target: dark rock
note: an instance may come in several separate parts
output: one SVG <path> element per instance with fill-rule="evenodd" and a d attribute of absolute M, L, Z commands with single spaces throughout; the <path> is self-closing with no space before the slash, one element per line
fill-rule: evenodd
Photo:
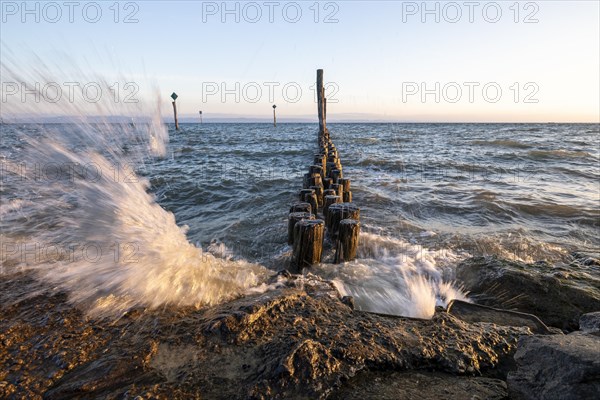
<path fill-rule="evenodd" d="M 550 400 L 554 399 L 569 400 L 590 399 L 597 398 L 600 391 L 600 337 L 577 332 L 567 335 L 539 336 L 523 337 L 519 340 L 518 349 L 514 356 L 519 369 L 508 374 L 508 389 L 511 399 L 539 399 Z"/>
<path fill-rule="evenodd" d="M 580 330 L 588 332 L 595 332 L 600 331 L 600 311 L 585 314 L 580 317 L 579 324 Z"/>
<path fill-rule="evenodd" d="M 504 326 L 521 326 L 530 328 L 533 333 L 542 334 L 547 334 L 554 333 L 537 317 L 530 314 L 499 309 L 491 307 L 470 303 L 454 299 L 448 305 L 447 312 L 459 318 L 464 321 L 471 323 L 480 322 L 489 322 Z"/>
<path fill-rule="evenodd" d="M 536 315 L 547 325 L 567 330 L 577 330 L 579 318 L 582 314 L 600 309 L 600 270 L 594 266 L 572 265 L 568 267 L 552 266 L 546 263 L 527 264 L 502 260 L 495 257 L 479 257 L 469 259 L 459 264 L 456 271 L 457 277 L 471 293 L 476 302 L 480 304 L 528 313 Z"/>
<path fill-rule="evenodd" d="M 507 389 L 506 384 L 503 380 L 481 377 L 464 377 L 441 373 L 422 371 L 392 372 L 369 371 L 361 373 L 338 391 L 333 393 L 330 399 L 335 400 L 363 400 L 367 399 L 390 400 L 406 400 L 473 399 L 502 400 L 507 398 Z"/>
<path fill-rule="evenodd" d="M 350 296 L 344 296 L 341 298 L 341 302 L 344 304 L 345 304 L 353 310 L 355 309 L 355 306 L 354 297 Z"/>
<path fill-rule="evenodd" d="M 470 324 L 447 313 L 438 313 L 430 320 L 390 317 L 354 311 L 342 302 L 333 285 L 310 275 L 302 277 L 293 275 L 288 286 L 205 309 L 168 307 L 157 310 L 134 310 L 116 321 L 92 319 L 73 307 L 64 294 L 39 294 L 17 302 L 11 297 L 15 292 L 33 293 L 39 288 L 33 280 L 23 277 L 5 281 L 0 279 L 0 394 L 16 398 L 142 398 L 279 399 L 324 399 L 343 386 L 360 371 L 396 371 L 423 370 L 452 375 L 488 376 L 494 374 L 500 364 L 513 358 L 518 338 L 531 333 L 528 328 L 503 326 L 482 322 Z"/>

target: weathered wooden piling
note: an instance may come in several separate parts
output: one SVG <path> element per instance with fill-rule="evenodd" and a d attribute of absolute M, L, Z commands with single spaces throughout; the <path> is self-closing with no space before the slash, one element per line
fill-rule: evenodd
<path fill-rule="evenodd" d="M 319 185 L 321 186 L 311 186 L 310 189 L 313 189 L 315 193 L 317 201 L 318 207 L 319 209 L 323 207 L 324 197 L 323 199 L 324 193 L 324 189 L 323 185 Z"/>
<path fill-rule="evenodd" d="M 340 181 L 337 183 L 340 183 L 343 187 L 344 192 L 349 192 L 350 190 L 350 184 L 351 182 L 349 178 L 340 178 Z"/>
<path fill-rule="evenodd" d="M 313 192 L 310 194 L 306 194 L 305 197 L 305 201 L 307 202 L 311 205 L 312 213 L 316 216 L 318 212 L 319 205 L 316 194 L 313 189 Z"/>
<path fill-rule="evenodd" d="M 348 178 L 340 178 L 339 181 L 343 188 L 343 202 L 348 202 L 346 203 L 352 202 L 352 194 L 350 188 L 350 179 Z"/>
<path fill-rule="evenodd" d="M 326 166 L 327 177 L 331 178 L 331 174 L 333 170 L 337 169 L 337 164 L 334 162 L 327 161 Z M 337 182 L 332 182 L 335 183 Z"/>
<path fill-rule="evenodd" d="M 336 168 L 336 169 L 331 170 L 331 175 L 330 175 L 334 183 L 341 183 L 337 181 L 342 178 L 342 174 L 341 170 L 340 170 Z"/>
<path fill-rule="evenodd" d="M 360 232 L 360 222 L 353 219 L 345 219 L 339 222 L 339 237 L 336 246 L 336 252 L 334 262 L 336 263 L 340 263 L 354 260 L 357 256 L 359 232 Z"/>
<path fill-rule="evenodd" d="M 323 214 L 327 219 L 327 215 L 329 207 L 333 204 L 341 203 L 343 199 L 339 196 L 335 195 L 328 195 L 324 197 Z"/>
<path fill-rule="evenodd" d="M 291 205 L 289 213 L 300 212 L 306 212 L 310 213 L 312 212 L 310 204 L 305 202 L 298 202 Z"/>
<path fill-rule="evenodd" d="M 309 172 L 312 174 L 319 174 L 322 178 L 323 174 L 323 167 L 320 165 L 311 165 L 309 168 Z"/>
<path fill-rule="evenodd" d="M 308 195 L 314 194 L 314 189 L 309 189 L 308 188 L 300 190 L 299 197 L 300 201 L 310 203 L 304 199 Z"/>
<path fill-rule="evenodd" d="M 323 74 L 323 70 L 318 68 L 316 81 L 317 86 L 317 98 L 318 108 L 319 128 L 319 132 L 322 133 L 326 132 L 326 127 L 324 111 L 325 111 L 324 106 L 324 97 Z"/>
<path fill-rule="evenodd" d="M 323 69 L 318 69 L 317 74 L 317 96 L 319 123 L 319 131 L 317 137 L 318 150 L 314 155 L 313 161 L 303 179 L 303 188 L 299 193 L 300 202 L 291 206 L 288 222 L 288 243 L 293 244 L 292 264 L 300 271 L 304 268 L 321 262 L 322 249 L 325 230 L 331 240 L 326 242 L 329 246 L 333 245 L 336 251 L 334 261 L 338 263 L 356 259 L 360 228 L 360 209 L 352 203 L 352 194 L 350 188 L 350 179 L 344 178 L 342 165 L 338 150 L 332 140 L 326 125 L 326 102 L 323 78 Z M 316 219 L 321 210 L 325 220 Z"/>
<path fill-rule="evenodd" d="M 352 192 L 350 191 L 346 192 L 345 190 L 343 193 L 343 202 L 350 203 L 352 202 Z"/>
<path fill-rule="evenodd" d="M 312 220 L 308 219 L 302 219 L 295 224 L 293 238 L 293 263 L 299 272 L 304 268 L 321 262 L 322 250 L 324 235 L 324 224 L 323 220 L 317 219 Z"/>
<path fill-rule="evenodd" d="M 332 204 L 328 207 L 326 221 L 327 230 L 330 237 L 334 239 L 338 238 L 340 222 L 345 219 L 353 219 L 359 222 L 360 218 L 360 208 L 352 203 L 335 203 L 337 204 Z"/>
<path fill-rule="evenodd" d="M 304 219 L 308 219 L 310 220 L 315 219 L 314 215 L 309 212 L 291 212 L 288 217 L 288 244 L 294 244 L 294 228 L 296 223 Z"/>
<path fill-rule="evenodd" d="M 331 185 L 331 189 L 335 190 L 337 195 L 338 196 L 343 199 L 343 193 L 344 193 L 342 184 L 337 183 L 335 183 Z"/>

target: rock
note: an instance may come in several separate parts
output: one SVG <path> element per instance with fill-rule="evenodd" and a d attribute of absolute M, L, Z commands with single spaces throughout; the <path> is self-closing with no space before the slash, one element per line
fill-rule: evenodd
<path fill-rule="evenodd" d="M 473 399 L 502 400 L 507 398 L 507 389 L 506 384 L 503 380 L 481 377 L 466 377 L 454 376 L 449 374 L 423 371 L 387 372 L 374 371 L 361 373 L 342 388 L 329 397 L 333 400 L 361 400 L 368 399 L 391 400 L 406 400 Z"/>
<path fill-rule="evenodd" d="M 355 309 L 355 304 L 354 297 L 352 296 L 343 296 L 341 299 L 342 303 L 345 304 L 353 310 Z"/>
<path fill-rule="evenodd" d="M 488 378 L 496 373 L 503 363 L 512 360 L 519 336 L 532 334 L 529 328 L 504 326 L 483 322 L 467 323 L 445 312 L 435 314 L 431 320 L 384 316 L 354 311 L 344 303 L 331 283 L 309 274 L 305 276 L 292 275 L 287 284 L 261 294 L 255 294 L 209 308 L 164 307 L 159 310 L 133 310 L 115 321 L 93 319 L 73 307 L 65 294 L 40 293 L 17 303 L 12 297 L 15 292 L 32 293 L 39 288 L 33 280 L 22 277 L 0 282 L 0 392 L 16 398 L 186 398 L 235 399 L 323 399 L 333 394 L 361 371 L 396 371 L 427 370 L 435 374 L 424 373 L 420 379 L 431 380 L 441 390 L 444 381 L 474 389 L 485 381 L 463 378 L 452 380 L 451 375 L 482 376 Z"/>
<path fill-rule="evenodd" d="M 510 397 L 515 400 L 526 399 L 539 399 L 550 400 L 554 399 L 573 400 L 598 398 L 600 391 L 600 338 L 594 335 L 576 332 L 568 335 L 539 336 L 523 337 L 519 340 L 518 348 L 515 357 L 518 367 L 516 371 L 509 373 L 507 383 Z"/>
<path fill-rule="evenodd" d="M 547 325 L 571 331 L 578 328 L 579 318 L 582 314 L 600 309 L 600 269 L 596 266 L 589 266 L 574 263 L 567 267 L 553 266 L 546 263 L 527 264 L 503 260 L 493 257 L 476 257 L 464 261 L 457 266 L 456 276 L 471 293 L 472 298 L 479 304 L 533 314 L 537 316 Z"/>
<path fill-rule="evenodd" d="M 498 309 L 490 307 L 475 304 L 455 299 L 448 303 L 447 312 L 459 318 L 464 321 L 472 323 L 477 322 L 489 322 L 504 326 L 521 326 L 530 328 L 533 333 L 542 334 L 549 334 L 553 332 L 537 317 L 530 314 L 512 311 Z"/>
<path fill-rule="evenodd" d="M 588 313 L 581 316 L 579 322 L 579 326 L 580 330 L 587 332 L 595 332 L 600 331 L 600 311 Z"/>

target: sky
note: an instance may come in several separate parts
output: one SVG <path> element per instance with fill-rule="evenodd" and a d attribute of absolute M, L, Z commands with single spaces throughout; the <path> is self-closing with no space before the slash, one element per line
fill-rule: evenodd
<path fill-rule="evenodd" d="M 87 104 L 77 109 L 89 114 L 107 111 L 95 103 L 96 95 L 76 91 L 105 81 L 112 97 L 111 113 L 128 112 L 131 100 L 146 104 L 158 103 L 164 116 L 172 113 L 170 94 L 176 91 L 178 111 L 184 120 L 196 120 L 201 109 L 205 119 L 272 118 L 272 104 L 276 104 L 279 120 L 315 121 L 317 117 L 314 90 L 316 69 L 324 68 L 328 102 L 328 121 L 347 120 L 417 122 L 600 122 L 600 10 L 598 1 L 474 2 L 339 1 L 307 2 L 270 1 L 242 2 L 162 1 L 33 2 L 1 1 L 2 114 L 27 110 L 50 115 L 68 113 L 69 108 L 25 94 L 24 82 L 30 85 L 54 83 L 63 95 L 70 89 Z M 111 97 L 104 89 L 102 101 Z"/>

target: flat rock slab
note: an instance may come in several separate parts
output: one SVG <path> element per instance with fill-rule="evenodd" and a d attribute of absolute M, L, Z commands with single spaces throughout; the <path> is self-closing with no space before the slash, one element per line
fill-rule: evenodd
<path fill-rule="evenodd" d="M 600 392 L 600 337 L 594 335 L 577 332 L 567 335 L 521 337 L 515 357 L 518 367 L 516 371 L 509 373 L 507 383 L 511 399 L 519 400 L 524 399 L 540 399 L 548 400 L 557 399 L 566 400 L 597 399 Z"/>
<path fill-rule="evenodd" d="M 459 300 L 452 300 L 448 305 L 447 312 L 459 318 L 464 321 L 472 323 L 479 322 L 489 322 L 504 326 L 520 326 L 529 327 L 533 333 L 540 334 L 546 334 L 557 333 L 552 331 L 537 317 L 530 314 L 518 312 L 499 309 L 491 307 L 474 304 Z"/>

